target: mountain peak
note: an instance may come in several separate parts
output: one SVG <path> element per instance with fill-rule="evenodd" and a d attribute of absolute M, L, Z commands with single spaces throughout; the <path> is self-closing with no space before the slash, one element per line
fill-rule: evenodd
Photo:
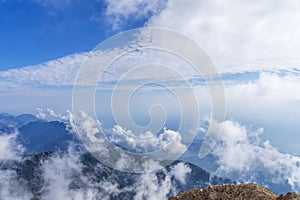
<path fill-rule="evenodd" d="M 224 184 L 222 185 L 217 185 L 211 186 L 201 189 L 192 189 L 188 191 L 182 193 L 177 196 L 168 198 L 171 200 L 187 200 L 185 199 L 194 200 L 200 200 L 204 199 L 211 200 L 222 199 L 227 200 L 233 199 L 240 200 L 244 199 L 271 200 L 300 200 L 300 195 L 292 192 L 290 192 L 285 195 L 277 195 L 267 188 L 256 184 L 240 184 L 236 185 L 232 184 Z"/>

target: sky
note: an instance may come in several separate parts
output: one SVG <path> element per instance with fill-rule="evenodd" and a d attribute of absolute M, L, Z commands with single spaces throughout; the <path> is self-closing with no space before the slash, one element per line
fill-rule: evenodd
<path fill-rule="evenodd" d="M 267 139 L 282 151 L 300 154 L 300 141 L 298 120 L 300 116 L 300 60 L 299 56 L 300 48 L 300 2 L 296 0 L 281 1 L 277 0 L 250 1 L 242 0 L 189 0 L 185 1 L 177 0 L 156 0 L 147 2 L 140 0 L 109 0 L 105 1 L 93 0 L 89 1 L 77 0 L 60 1 L 56 0 L 1 0 L 0 5 L 0 92 L 1 96 L 0 105 L 0 111 L 16 114 L 25 113 L 35 113 L 37 108 L 51 108 L 61 113 L 71 108 L 72 96 L 72 86 L 78 70 L 87 53 L 93 49 L 101 42 L 113 35 L 125 30 L 141 27 L 161 27 L 175 30 L 189 37 L 200 44 L 214 62 L 224 81 L 226 101 L 226 119 L 232 118 L 249 128 L 264 128 L 263 139 Z M 104 111 L 111 104 L 107 101 L 110 92 L 101 94 L 103 99 L 99 109 Z M 203 87 L 197 88 L 199 98 L 207 104 L 209 96 Z M 118 76 L 110 76 L 109 81 L 115 81 Z"/>
<path fill-rule="evenodd" d="M 52 0 L 15 0 L 9 1 L 5 0 L 0 2 L 0 24 L 1 28 L 0 47 L 1 60 L 0 61 L 0 70 L 22 67 L 22 66 L 39 64 L 51 60 L 75 53 L 88 51 L 94 48 L 99 42 L 121 30 L 114 30 L 110 21 L 110 17 L 106 16 L 107 2 L 96 0 L 87 1 L 79 0 L 68 0 L 64 1 Z M 125 24 L 127 29 L 142 26 L 144 19 L 134 19 Z"/>

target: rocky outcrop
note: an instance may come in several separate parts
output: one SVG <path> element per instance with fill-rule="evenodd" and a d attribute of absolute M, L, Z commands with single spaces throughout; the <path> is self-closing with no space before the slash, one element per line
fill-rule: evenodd
<path fill-rule="evenodd" d="M 300 200 L 300 195 L 295 193 L 288 193 L 285 195 L 277 195 L 267 188 L 256 184 L 240 184 L 236 185 L 232 184 L 226 184 L 220 185 L 211 186 L 201 189 L 192 189 L 188 191 L 182 193 L 177 196 L 169 198 L 169 200 L 248 200 L 246 199 L 253 200 L 251 199 L 260 200 Z"/>

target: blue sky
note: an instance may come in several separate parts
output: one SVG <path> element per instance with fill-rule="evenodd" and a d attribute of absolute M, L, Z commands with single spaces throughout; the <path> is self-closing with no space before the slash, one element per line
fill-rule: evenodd
<path fill-rule="evenodd" d="M 0 36 L 0 70 L 36 64 L 62 57 L 69 54 L 89 51 L 93 49 L 99 42 L 123 29 L 128 29 L 142 26 L 146 19 L 141 18 L 137 19 L 133 18 L 117 30 L 113 30 L 106 13 L 107 2 L 103 1 L 92 0 L 86 1 L 77 0 L 73 1 L 44 1 L 32 0 L 26 1 L 12 0 L 10 1 L 0 1 L 0 25 L 1 29 Z"/>

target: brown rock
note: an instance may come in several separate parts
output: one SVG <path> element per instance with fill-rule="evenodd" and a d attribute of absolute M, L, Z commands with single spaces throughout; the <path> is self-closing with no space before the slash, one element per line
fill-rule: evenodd
<path fill-rule="evenodd" d="M 236 185 L 232 184 L 226 184 L 224 185 L 220 185 L 210 186 L 206 188 L 200 189 L 193 189 L 182 193 L 177 196 L 168 198 L 171 200 L 228 200 L 248 200 L 246 199 L 253 200 L 300 200 L 300 196 L 295 193 L 288 193 L 284 196 L 282 195 L 278 196 L 266 187 L 260 186 L 256 184 L 240 184 Z"/>
<path fill-rule="evenodd" d="M 300 195 L 293 192 L 289 192 L 285 195 L 281 195 L 276 198 L 276 200 L 300 200 Z"/>

